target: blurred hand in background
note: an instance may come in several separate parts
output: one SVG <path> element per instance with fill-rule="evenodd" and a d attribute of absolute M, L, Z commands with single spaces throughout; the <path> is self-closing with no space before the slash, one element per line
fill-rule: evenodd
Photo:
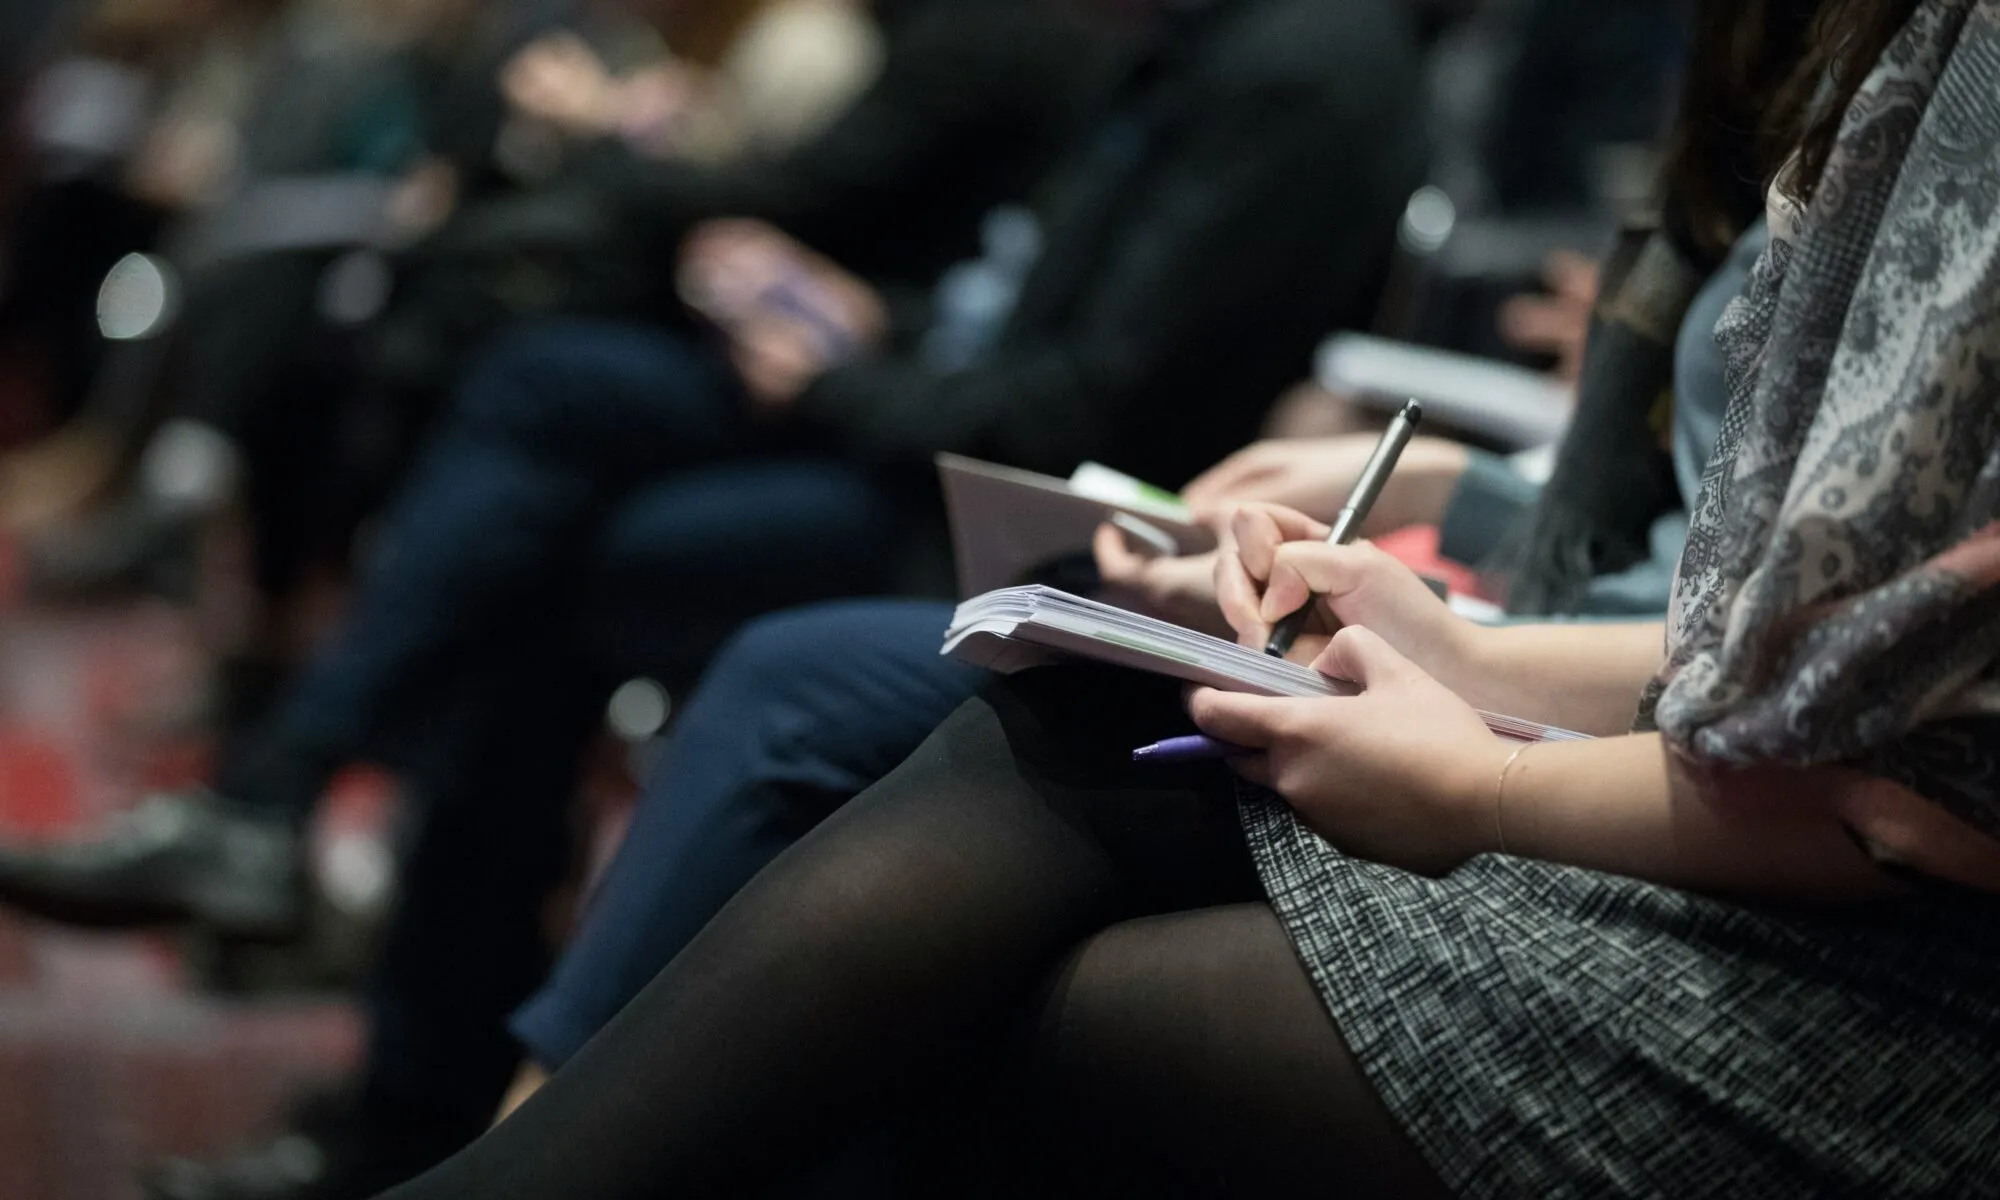
<path fill-rule="evenodd" d="M 678 282 L 683 299 L 729 337 L 732 358 L 755 407 L 766 416 L 784 410 L 824 371 L 879 344 L 887 330 L 887 311 L 872 286 L 765 223 L 747 220 L 721 220 L 700 225 L 683 245 Z"/>
<path fill-rule="evenodd" d="M 1548 292 L 1517 295 L 1501 307 L 1498 318 L 1501 335 L 1511 345 L 1525 351 L 1552 356 L 1557 361 L 1553 373 L 1562 380 L 1574 383 L 1579 376 L 1591 312 L 1598 296 L 1600 277 L 1596 262 L 1570 251 L 1559 251 L 1550 256 L 1543 270 Z"/>

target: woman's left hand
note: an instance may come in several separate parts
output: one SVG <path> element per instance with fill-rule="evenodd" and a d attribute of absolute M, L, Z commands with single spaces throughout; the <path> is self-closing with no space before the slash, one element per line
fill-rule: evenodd
<path fill-rule="evenodd" d="M 1216 602 L 1213 585 L 1216 551 L 1198 555 L 1164 555 L 1133 547 L 1120 527 L 1107 523 L 1098 527 L 1091 544 L 1103 587 L 1098 598 L 1117 606 L 1219 637 L 1229 637 L 1232 633 Z"/>
<path fill-rule="evenodd" d="M 1348 626 L 1337 632 L 1313 666 L 1327 675 L 1353 680 L 1365 690 L 1355 697 L 1302 699 L 1262 697 L 1203 688 L 1192 692 L 1188 708 L 1196 724 L 1209 735 L 1262 753 L 1231 760 L 1238 773 L 1279 793 L 1323 836 L 1347 853 L 1425 874 L 1445 874 L 1473 855 L 1498 848 L 1492 811 L 1500 771 L 1514 748 L 1490 732 L 1476 711 L 1365 627 Z"/>

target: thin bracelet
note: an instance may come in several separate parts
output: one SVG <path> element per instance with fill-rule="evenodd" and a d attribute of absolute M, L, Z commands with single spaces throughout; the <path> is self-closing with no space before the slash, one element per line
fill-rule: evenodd
<path fill-rule="evenodd" d="M 1535 743 L 1525 741 L 1512 752 L 1500 771 L 1496 788 L 1494 811 L 1494 820 L 1500 853 L 1508 854 L 1504 831 L 1504 795 L 1508 774 L 1524 753 Z"/>

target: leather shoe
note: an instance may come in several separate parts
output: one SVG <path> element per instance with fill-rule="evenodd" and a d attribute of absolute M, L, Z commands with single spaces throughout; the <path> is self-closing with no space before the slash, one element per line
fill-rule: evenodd
<path fill-rule="evenodd" d="M 307 908 L 302 842 L 298 832 L 285 823 L 235 811 L 206 790 L 154 796 L 115 820 L 110 829 L 93 840 L 32 848 L 0 847 L 0 901 L 41 917 L 105 929 L 198 923 L 227 940 L 288 941 L 303 933 Z"/>

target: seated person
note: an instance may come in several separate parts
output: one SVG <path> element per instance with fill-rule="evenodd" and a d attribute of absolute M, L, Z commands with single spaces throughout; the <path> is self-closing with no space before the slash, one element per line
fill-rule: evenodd
<path fill-rule="evenodd" d="M 1732 399 L 1664 624 L 1480 628 L 1453 617 L 1409 571 L 1368 547 L 1315 544 L 1316 524 L 1283 511 L 1222 559 L 1229 620 L 1245 645 L 1262 645 L 1275 619 L 1309 602 L 1320 634 L 1304 652 L 1363 691 L 1336 699 L 1256 698 L 1094 666 L 1048 668 L 1003 680 L 955 712 L 907 761 L 764 869 L 547 1087 L 469 1149 L 387 1200 L 756 1193 L 885 1117 L 999 1092 L 1009 1159 L 1039 1189 L 1158 1195 L 1289 1195 L 1340 1186 L 1366 1195 L 1912 1195 L 2000 1189 L 1992 1093 L 2000 1077 L 2000 738 L 2000 435 L 1990 376 L 1962 368 L 2000 355 L 1992 277 L 2000 267 L 2000 212 L 1961 199 L 2000 189 L 2000 159 L 1965 157 L 1967 130 L 2000 136 L 2000 30 L 1979 0 L 1840 6 L 1819 30 L 1840 58 L 1808 57 L 1795 103 L 1817 105 L 1773 195 L 1772 247 L 1722 327 Z M 1130 752 L 1187 721 L 1245 750 L 1226 764 L 1134 765 Z M 1474 705 L 1595 734 L 1582 742 L 1510 745 L 1487 730 Z"/>
<path fill-rule="evenodd" d="M 31 543 L 30 580 L 42 592 L 73 594 L 187 579 L 198 526 L 239 511 L 247 518 L 268 628 L 226 673 L 264 681 L 238 707 L 255 711 L 299 660 L 303 625 L 325 604 L 309 585 L 345 561 L 354 531 L 382 503 L 469 351 L 496 331 L 550 311 L 658 313 L 672 296 L 671 247 L 701 218 L 754 215 L 813 242 L 890 295 L 920 289 L 976 247 L 980 215 L 996 204 L 1018 202 L 1075 135 L 1125 51 L 1116 27 L 1076 0 L 909 0 L 888 11 L 883 71 L 828 127 L 760 138 L 760 152 L 728 163 L 650 160 L 617 136 L 581 138 L 552 163 L 522 152 L 528 120 L 502 100 L 500 81 L 538 101 L 570 85 L 548 80 L 578 65 L 567 34 L 536 42 L 510 72 L 498 68 L 523 38 L 559 15 L 546 4 L 484 6 L 473 23 L 434 30 L 420 75 L 449 83 L 423 92 L 423 127 L 400 147 L 421 156 L 387 206 L 396 226 L 393 283 L 379 315 L 329 314 L 322 301 L 349 261 L 348 244 L 230 258 L 188 271 L 166 363 L 152 367 L 152 346 L 131 348 L 137 367 L 61 434 L 0 463 L 0 475 L 54 479 L 69 509 L 102 493 L 128 458 L 135 460 L 130 494 Z M 864 22 L 837 0 L 793 0 L 759 9 L 760 20 Z M 737 4 L 705 0 L 665 15 L 674 30 Z M 282 147 L 302 171 L 295 119 L 257 142 Z"/>
<path fill-rule="evenodd" d="M 755 621 L 722 650 L 681 714 L 614 860 L 547 983 L 510 1023 L 528 1058 L 508 1105 L 516 1104 L 610 1020 L 758 870 L 830 812 L 906 758 L 930 731 L 991 677 L 938 653 L 951 606 L 927 601 L 838 602 Z M 1183 494 L 1234 540 L 1229 513 L 1243 502 L 1272 501 L 1331 521 L 1377 438 L 1360 436 L 1263 442 L 1199 477 Z M 1674 469 L 1691 509 L 1726 397 L 1721 352 L 1712 333 L 1725 305 L 1740 292 L 1765 241 L 1761 223 L 1749 233 L 1693 301 L 1681 325 L 1676 359 Z M 1488 556 L 1475 540 L 1508 528 L 1489 511 L 1496 501 L 1473 451 L 1439 438 L 1417 438 L 1408 447 L 1363 528 L 1377 534 L 1411 524 L 1443 521 L 1447 545 L 1463 546 L 1475 561 Z M 1145 559 L 1107 528 L 1095 548 L 1107 598 L 1169 620 L 1227 635 L 1213 588 L 1213 558 Z M 1618 614 L 1650 597 L 1653 613 L 1663 613 L 1679 543 L 1669 535 L 1655 549 L 1667 556 L 1603 574 L 1583 596 L 1581 611 Z M 1654 524 L 1685 529 L 1680 508 Z M 1605 403 L 1601 383 L 1584 403 Z"/>

